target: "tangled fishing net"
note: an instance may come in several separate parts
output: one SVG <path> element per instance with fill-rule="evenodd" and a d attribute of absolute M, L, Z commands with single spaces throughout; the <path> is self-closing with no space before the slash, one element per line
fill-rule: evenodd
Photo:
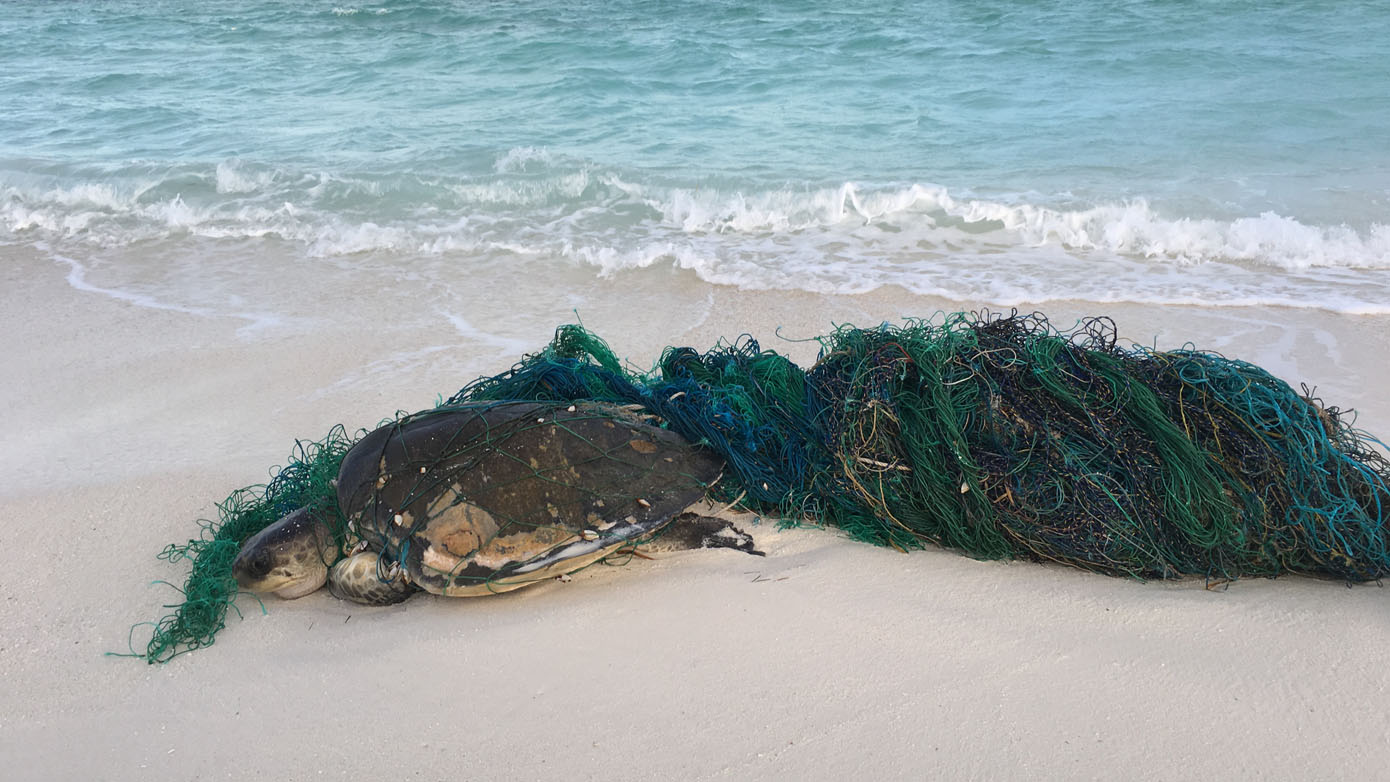
<path fill-rule="evenodd" d="M 747 336 L 702 353 L 689 347 L 668 348 L 650 373 L 626 371 L 606 343 L 577 325 L 560 327 L 550 345 L 497 376 L 476 379 L 440 407 L 489 400 L 602 401 L 639 407 L 685 438 L 710 448 L 726 460 L 725 474 L 713 492 L 760 514 L 839 527 L 856 539 L 906 550 L 939 544 L 981 559 L 1026 558 L 1137 578 L 1200 576 L 1213 581 L 1297 573 L 1354 581 L 1378 580 L 1390 573 L 1390 469 L 1381 442 L 1353 427 L 1347 415 L 1250 364 L 1197 350 L 1160 351 L 1120 344 L 1110 319 L 1092 318 L 1065 332 L 1038 315 L 961 313 L 869 329 L 844 327 L 820 339 L 821 358 L 806 370 Z M 181 607 L 158 624 L 144 657 L 153 662 L 211 643 L 237 590 L 229 566 L 241 541 L 291 509 L 307 504 L 334 505 L 328 484 L 350 443 L 340 428 L 321 443 L 301 447 L 269 487 L 232 494 L 200 540 L 166 549 L 165 558 L 195 560 Z"/>

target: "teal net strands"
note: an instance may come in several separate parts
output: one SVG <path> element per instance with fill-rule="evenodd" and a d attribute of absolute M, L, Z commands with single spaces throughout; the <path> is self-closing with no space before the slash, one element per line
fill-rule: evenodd
<path fill-rule="evenodd" d="M 1252 534 L 1249 544 L 1261 552 L 1252 558 L 1268 566 L 1265 576 L 1284 571 L 1337 573 L 1355 581 L 1382 578 L 1387 555 L 1386 514 L 1386 459 L 1370 445 L 1376 441 L 1344 423 L 1342 413 L 1294 390 L 1259 367 L 1190 350 L 1154 355 L 1155 382 L 1179 388 L 1183 404 L 1171 406 L 1169 414 L 1184 421 L 1189 436 L 1212 451 L 1239 495 Z"/>
<path fill-rule="evenodd" d="M 1137 578 L 1203 577 L 1216 580 L 1298 573 L 1356 581 L 1378 580 L 1390 573 L 1390 464 L 1379 441 L 1352 426 L 1346 415 L 1251 364 L 1192 349 L 1161 351 L 1120 345 L 1112 321 L 1093 317 L 1064 332 L 1038 314 L 952 313 L 868 329 L 842 327 L 820 339 L 820 360 L 806 370 L 746 335 L 703 352 L 687 347 L 669 347 L 649 373 L 627 371 L 606 342 L 577 325 L 561 326 L 550 345 L 502 373 L 468 383 L 439 407 L 499 400 L 602 401 L 639 408 L 685 438 L 716 451 L 727 465 L 712 493 L 767 515 L 837 526 L 856 539 L 906 550 L 936 543 L 982 559 L 1026 558 Z M 242 541 L 289 511 L 308 503 L 334 507 L 331 482 L 352 440 L 340 427 L 321 442 L 302 447 L 268 486 L 234 492 L 198 540 L 165 549 L 164 558 L 194 560 L 182 605 L 158 624 L 144 657 L 153 663 L 211 642 L 237 592 L 229 567 Z"/>

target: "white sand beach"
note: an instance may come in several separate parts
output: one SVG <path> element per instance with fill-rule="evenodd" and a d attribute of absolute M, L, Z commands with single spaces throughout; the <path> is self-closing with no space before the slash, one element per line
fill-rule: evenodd
<path fill-rule="evenodd" d="M 213 646 L 156 666 L 103 653 L 126 650 L 131 625 L 163 616 L 182 582 L 188 567 L 154 558 L 167 543 L 187 540 L 231 490 L 263 480 L 298 438 L 317 439 L 334 424 L 368 428 L 399 409 L 423 409 L 478 375 L 500 372 L 575 316 L 638 366 L 648 366 L 666 344 L 705 347 L 746 332 L 806 363 L 815 357 L 813 338 L 840 322 L 861 325 L 977 306 L 885 290 L 854 296 L 749 291 L 708 285 L 670 269 L 537 280 L 522 269 L 496 271 L 474 290 L 462 280 L 449 308 L 423 307 L 424 293 L 409 279 L 354 289 L 317 289 L 314 279 L 282 279 L 303 306 L 276 323 L 142 296 L 137 285 L 104 291 L 101 276 L 18 249 L 3 250 L 3 433 L 0 499 L 0 753 L 7 778 L 28 780 L 625 779 L 1377 779 L 1390 767 L 1390 591 L 1298 577 L 1245 580 L 1211 591 L 1199 580 L 1147 584 L 1032 563 L 979 562 L 942 549 L 904 554 L 851 541 L 832 530 L 751 527 L 767 558 L 700 550 L 583 571 L 574 578 L 496 597 L 452 600 L 423 595 L 388 609 L 350 605 L 321 592 L 296 601 L 243 599 Z M 1169 349 L 1188 342 L 1260 364 L 1294 384 L 1307 383 L 1328 403 L 1360 410 L 1360 427 L 1390 436 L 1390 317 L 1334 314 L 1315 309 L 1166 307 L 1056 302 L 1040 307 L 1062 326 L 1090 313 L 1114 316 L 1123 337 Z"/>

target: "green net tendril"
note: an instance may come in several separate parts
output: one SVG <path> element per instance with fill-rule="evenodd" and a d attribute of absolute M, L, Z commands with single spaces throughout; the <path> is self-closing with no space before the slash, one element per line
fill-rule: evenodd
<path fill-rule="evenodd" d="M 201 535 L 182 544 L 170 544 L 157 556 L 172 563 L 190 560 L 192 569 L 181 591 L 183 602 L 164 606 L 175 611 L 156 622 L 133 627 L 131 650 L 127 656 L 141 657 L 152 663 L 167 661 L 180 654 L 211 645 L 217 632 L 225 626 L 227 611 L 234 608 L 239 586 L 232 574 L 232 563 L 244 541 L 287 513 L 299 507 L 312 506 L 328 511 L 324 518 L 340 518 L 333 483 L 344 456 L 355 440 L 339 425 L 317 442 L 297 442 L 286 466 L 276 471 L 270 482 L 237 490 L 218 505 L 218 520 L 200 520 Z M 153 624 L 153 633 L 143 653 L 136 650 L 133 639 L 136 628 Z"/>

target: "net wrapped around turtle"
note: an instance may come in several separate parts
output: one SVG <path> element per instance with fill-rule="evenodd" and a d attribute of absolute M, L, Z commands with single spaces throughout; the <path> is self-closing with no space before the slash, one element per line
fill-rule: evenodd
<path fill-rule="evenodd" d="M 1390 570 L 1390 465 L 1381 442 L 1354 427 L 1350 416 L 1248 363 L 1195 349 L 1164 351 L 1121 344 L 1109 318 L 1089 318 L 1070 330 L 1058 330 L 1039 314 L 958 313 L 874 328 L 843 327 L 820 339 L 820 359 L 806 370 L 747 336 L 704 350 L 669 347 L 649 373 L 627 371 L 606 343 L 580 326 L 561 326 L 551 344 L 499 375 L 477 379 L 443 402 L 441 409 L 491 400 L 598 401 L 630 406 L 725 459 L 725 473 L 711 493 L 768 516 L 839 527 L 856 539 L 906 550 L 939 544 L 981 559 L 1021 558 L 1061 563 L 1112 575 L 1159 579 L 1193 575 L 1213 580 L 1298 573 L 1356 582 L 1382 579 Z M 222 520 L 206 528 L 213 541 L 244 539 L 291 503 L 333 503 L 322 490 L 349 443 L 338 434 L 300 452 L 263 493 L 243 489 L 221 507 Z M 154 662 L 210 642 L 236 592 L 222 572 L 220 544 L 194 541 L 165 553 L 196 558 L 183 607 L 160 623 L 144 657 Z"/>

